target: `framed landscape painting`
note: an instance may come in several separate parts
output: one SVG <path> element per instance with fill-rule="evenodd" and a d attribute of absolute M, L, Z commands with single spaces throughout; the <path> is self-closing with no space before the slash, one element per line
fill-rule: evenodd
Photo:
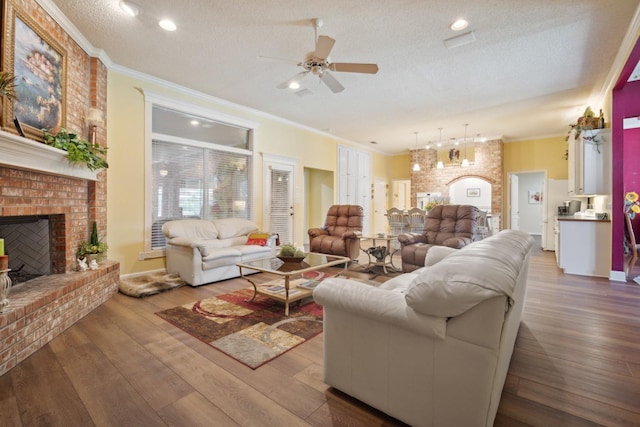
<path fill-rule="evenodd" d="M 467 196 L 468 197 L 480 197 L 480 188 L 469 188 L 466 190 Z"/>
<path fill-rule="evenodd" d="M 4 52 L 3 69 L 12 71 L 16 77 L 16 93 L 17 99 L 12 102 L 5 99 L 3 107 L 2 124 L 5 131 L 14 127 L 14 118 L 18 119 L 26 136 L 43 141 L 43 129 L 49 130 L 64 126 L 66 78 L 66 51 L 49 37 L 30 17 L 20 11 L 10 0 L 4 2 L 3 19 L 3 45 L 7 47 Z"/>

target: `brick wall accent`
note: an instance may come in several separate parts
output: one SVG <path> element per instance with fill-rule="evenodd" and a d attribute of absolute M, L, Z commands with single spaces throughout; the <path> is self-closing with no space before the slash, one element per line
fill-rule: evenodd
<path fill-rule="evenodd" d="M 11 291 L 9 304 L 0 315 L 0 376 L 12 368 L 111 297 L 118 290 L 117 285 L 119 278 L 119 263 L 111 261 L 103 261 L 97 270 L 61 275 L 42 276 L 25 283 Z"/>
<path fill-rule="evenodd" d="M 503 160 L 504 152 L 502 140 L 493 140 L 474 144 L 474 163 L 465 168 L 454 166 L 436 170 L 437 158 L 437 151 L 433 149 L 411 150 L 411 165 L 418 161 L 422 170 L 411 173 L 411 193 L 412 207 L 417 205 L 416 193 L 429 191 L 440 192 L 444 195 L 449 193 L 449 185 L 463 178 L 480 178 L 492 184 L 492 212 L 501 212 L 503 201 Z"/>
<path fill-rule="evenodd" d="M 107 242 L 107 170 L 100 171 L 97 181 L 70 178 L 2 166 L 0 158 L 0 216 L 49 215 L 52 243 L 52 275 L 30 281 L 9 291 L 9 304 L 0 315 L 0 376 L 116 293 L 119 276 L 119 263 L 105 260 L 96 271 L 80 272 L 74 271 L 76 266 L 75 253 L 80 243 L 89 238 L 93 221 L 97 221 L 99 237 Z M 107 98 L 107 68 L 100 60 L 87 54 L 40 6 L 35 0 L 6 0 L 27 14 L 54 40 L 66 49 L 67 62 L 65 127 L 74 130 L 86 138 L 90 138 L 86 117 L 89 107 L 96 107 L 106 114 Z M 96 142 L 106 147 L 106 122 L 97 128 Z"/>

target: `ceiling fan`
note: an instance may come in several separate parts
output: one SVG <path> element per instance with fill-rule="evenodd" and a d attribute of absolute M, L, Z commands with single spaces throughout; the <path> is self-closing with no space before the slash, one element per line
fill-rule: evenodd
<path fill-rule="evenodd" d="M 329 56 L 335 42 L 333 38 L 326 36 L 318 36 L 318 29 L 322 27 L 323 22 L 320 18 L 315 18 L 310 21 L 314 25 L 315 31 L 315 50 L 306 56 L 303 61 L 296 64 L 305 70 L 276 86 L 281 89 L 290 88 L 297 89 L 301 80 L 309 74 L 317 75 L 322 82 L 334 93 L 339 93 L 345 89 L 329 71 L 376 74 L 378 70 L 377 64 L 352 63 L 334 63 L 330 61 Z"/>

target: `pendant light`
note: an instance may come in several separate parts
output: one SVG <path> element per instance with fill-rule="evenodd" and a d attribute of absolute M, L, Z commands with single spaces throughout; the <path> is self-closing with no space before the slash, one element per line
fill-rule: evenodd
<path fill-rule="evenodd" d="M 438 146 L 437 155 L 437 164 L 436 168 L 439 169 L 443 169 L 444 167 L 443 161 L 439 160 L 439 149 L 441 146 L 441 140 L 442 128 L 439 128 L 439 138 L 437 148 Z"/>
<path fill-rule="evenodd" d="M 417 148 L 418 136 L 418 132 L 414 132 L 415 136 L 416 134 L 415 151 L 416 161 L 413 166 L 413 171 L 416 172 L 420 171 L 420 166 L 418 162 L 418 153 Z"/>
<path fill-rule="evenodd" d="M 464 145 L 464 158 L 461 164 L 461 167 L 467 167 L 469 166 L 469 162 L 467 158 L 467 130 L 468 124 L 465 124 L 465 128 Z"/>

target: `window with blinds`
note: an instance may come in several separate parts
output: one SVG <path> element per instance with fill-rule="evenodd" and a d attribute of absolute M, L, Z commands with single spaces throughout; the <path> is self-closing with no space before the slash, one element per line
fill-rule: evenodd
<path fill-rule="evenodd" d="M 202 139 L 188 139 L 171 135 L 180 132 L 183 120 L 189 120 L 194 128 L 194 116 L 177 112 L 172 116 L 169 109 L 154 107 L 152 111 L 154 115 L 152 144 L 151 245 L 152 251 L 162 249 L 167 245 L 161 228 L 164 223 L 171 220 L 193 218 L 206 219 L 227 218 L 231 217 L 244 218 L 251 218 L 251 197 L 250 174 L 252 153 L 248 148 L 250 144 L 250 131 L 221 123 L 215 123 L 215 130 L 208 126 L 200 133 L 193 131 L 189 136 Z M 176 122 L 174 128 L 169 125 L 170 121 Z M 157 120 L 159 115 L 163 120 Z M 199 118 L 201 124 L 203 119 Z"/>

